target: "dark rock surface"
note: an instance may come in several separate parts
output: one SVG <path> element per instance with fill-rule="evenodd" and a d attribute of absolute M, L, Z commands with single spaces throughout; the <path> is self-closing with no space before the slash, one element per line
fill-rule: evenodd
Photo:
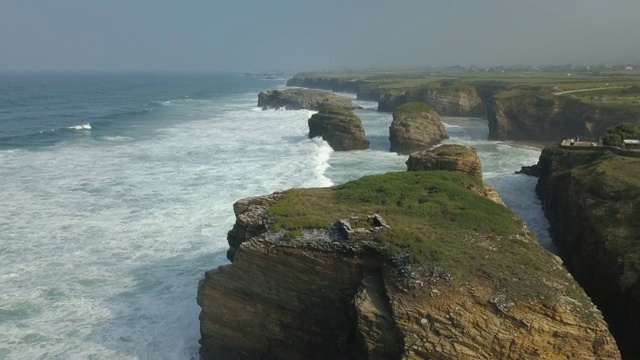
<path fill-rule="evenodd" d="M 402 154 L 409 154 L 413 152 L 428 149 L 438 144 L 443 140 L 449 138 L 439 115 L 428 107 L 421 104 L 409 103 L 402 106 L 394 112 L 392 124 L 389 129 L 390 133 L 390 151 Z"/>
<path fill-rule="evenodd" d="M 359 150 L 368 149 L 370 141 L 366 138 L 361 119 L 350 111 L 334 107 L 324 107 L 321 111 L 314 115 L 308 120 L 309 132 L 309 138 L 321 136 L 334 150 L 339 151 Z"/>
<path fill-rule="evenodd" d="M 358 106 L 353 104 L 351 98 L 319 90 L 296 88 L 295 89 L 273 90 L 268 90 L 260 92 L 258 96 L 258 106 L 264 109 L 274 109 L 285 108 L 289 110 L 294 110 L 305 109 L 317 111 L 326 106 L 333 106 L 351 110 L 359 108 Z"/>

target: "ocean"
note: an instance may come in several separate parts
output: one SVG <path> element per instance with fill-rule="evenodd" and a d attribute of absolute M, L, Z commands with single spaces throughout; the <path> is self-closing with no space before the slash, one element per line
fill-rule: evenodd
<path fill-rule="evenodd" d="M 226 263 L 226 234 L 235 221 L 231 205 L 238 199 L 296 187 L 330 186 L 371 174 L 405 170 L 407 157 L 389 153 L 388 130 L 392 114 L 376 112 L 376 102 L 356 101 L 364 108 L 358 111 L 372 146 L 367 151 L 335 152 L 321 139 L 307 139 L 309 111 L 263 110 L 256 107 L 258 91 L 285 87 L 286 78 L 270 79 L 232 74 L 0 74 L 0 359 L 197 359 L 199 332 L 199 308 L 196 302 L 197 283 L 206 271 Z M 536 163 L 541 150 L 516 143 L 489 141 L 486 119 L 443 118 L 451 142 L 475 146 L 482 160 L 484 181 L 496 187 L 506 204 L 525 221 L 544 247 L 552 248 L 546 221 L 534 192 L 537 179 L 513 173 L 522 166 Z"/>

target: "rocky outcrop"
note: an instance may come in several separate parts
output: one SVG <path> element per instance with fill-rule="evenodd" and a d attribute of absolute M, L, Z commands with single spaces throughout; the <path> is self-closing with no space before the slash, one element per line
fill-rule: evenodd
<path fill-rule="evenodd" d="M 321 111 L 314 115 L 308 120 L 309 132 L 309 138 L 321 136 L 334 150 L 339 151 L 359 150 L 368 149 L 370 141 L 366 138 L 361 119 L 350 111 L 335 107 L 324 107 Z"/>
<path fill-rule="evenodd" d="M 514 172 L 517 174 L 522 174 L 537 177 L 541 176 L 540 175 L 540 167 L 537 163 L 533 165 L 529 166 L 522 166 L 520 170 Z"/>
<path fill-rule="evenodd" d="M 623 122 L 629 122 L 640 123 L 640 110 L 637 106 L 627 105 L 588 104 L 565 96 L 557 96 L 550 93 L 519 91 L 512 91 L 504 93 L 499 93 L 494 96 L 488 107 L 487 114 L 489 125 L 489 138 L 497 140 L 521 140 L 558 141 L 566 137 L 572 137 L 576 135 L 591 137 L 596 139 L 603 134 L 607 128 Z"/>
<path fill-rule="evenodd" d="M 357 94 L 357 100 L 377 101 L 380 96 L 382 91 L 378 85 L 369 83 L 365 80 L 355 78 L 333 77 L 323 76 L 315 74 L 299 73 L 287 81 L 287 86 L 293 86 L 317 89 L 332 90 L 330 91 L 352 93 Z"/>
<path fill-rule="evenodd" d="M 474 148 L 461 145 L 450 144 L 446 144 L 430 150 L 416 152 L 410 155 L 406 163 L 409 171 L 419 171 L 440 170 L 457 171 L 470 174 L 482 180 L 482 172 L 481 163 L 476 151 Z"/>
<path fill-rule="evenodd" d="M 640 159 L 616 155 L 609 150 L 573 149 L 563 149 L 557 146 L 550 146 L 543 149 L 539 162 L 541 172 L 536 190 L 542 201 L 545 214 L 550 224 L 551 235 L 567 268 L 603 313 L 619 345 L 624 358 L 632 359 L 640 358 L 640 344 L 636 341 L 640 335 L 640 225 Z"/>
<path fill-rule="evenodd" d="M 261 91 L 258 96 L 258 106 L 264 109 L 272 109 L 285 108 L 291 110 L 307 109 L 316 111 L 326 106 L 333 106 L 351 110 L 360 108 L 353 104 L 351 98 L 324 91 L 307 89 L 295 88 L 297 89 L 271 90 Z"/>
<path fill-rule="evenodd" d="M 542 249 L 520 221 L 507 209 L 473 193 L 470 188 L 481 185 L 478 179 L 458 172 L 429 171 L 397 173 L 371 176 L 333 188 L 294 190 L 242 201 L 234 207 L 237 221 L 228 238 L 236 249 L 232 264 L 207 272 L 198 289 L 198 303 L 201 307 L 201 359 L 209 359 L 515 359 L 551 358 L 620 359 L 619 353 L 599 313 L 554 256 Z M 379 209 L 382 215 L 363 216 Z"/>
<path fill-rule="evenodd" d="M 420 102 L 425 103 L 432 107 L 439 115 L 446 116 L 486 117 L 486 109 L 479 95 L 473 87 L 429 87 L 425 88 L 419 88 L 388 91 L 381 96 L 378 102 L 378 111 L 394 112 L 400 105 L 411 102 Z"/>
<path fill-rule="evenodd" d="M 399 107 L 393 114 L 393 120 L 389 129 L 390 133 L 390 151 L 402 154 L 409 154 L 413 152 L 428 149 L 444 140 L 449 138 L 438 114 L 426 105 L 422 103 L 406 103 Z"/>

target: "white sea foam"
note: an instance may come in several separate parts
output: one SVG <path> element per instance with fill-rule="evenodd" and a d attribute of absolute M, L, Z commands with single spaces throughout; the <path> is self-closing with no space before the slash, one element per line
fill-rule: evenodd
<path fill-rule="evenodd" d="M 87 123 L 80 124 L 69 127 L 69 129 L 78 130 L 91 130 L 91 127 L 90 123 L 87 122 Z"/>

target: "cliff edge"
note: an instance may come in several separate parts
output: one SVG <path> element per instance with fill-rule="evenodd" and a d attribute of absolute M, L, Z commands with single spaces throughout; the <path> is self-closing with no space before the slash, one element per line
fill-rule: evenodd
<path fill-rule="evenodd" d="M 557 146 L 549 146 L 544 149 L 539 160 L 540 176 L 536 190 L 542 201 L 545 214 L 550 223 L 551 235 L 568 269 L 602 311 L 616 339 L 625 358 L 640 358 L 640 345 L 637 341 L 640 331 L 640 233 L 640 158 L 618 155 L 608 150 L 580 150 L 564 149 Z"/>

